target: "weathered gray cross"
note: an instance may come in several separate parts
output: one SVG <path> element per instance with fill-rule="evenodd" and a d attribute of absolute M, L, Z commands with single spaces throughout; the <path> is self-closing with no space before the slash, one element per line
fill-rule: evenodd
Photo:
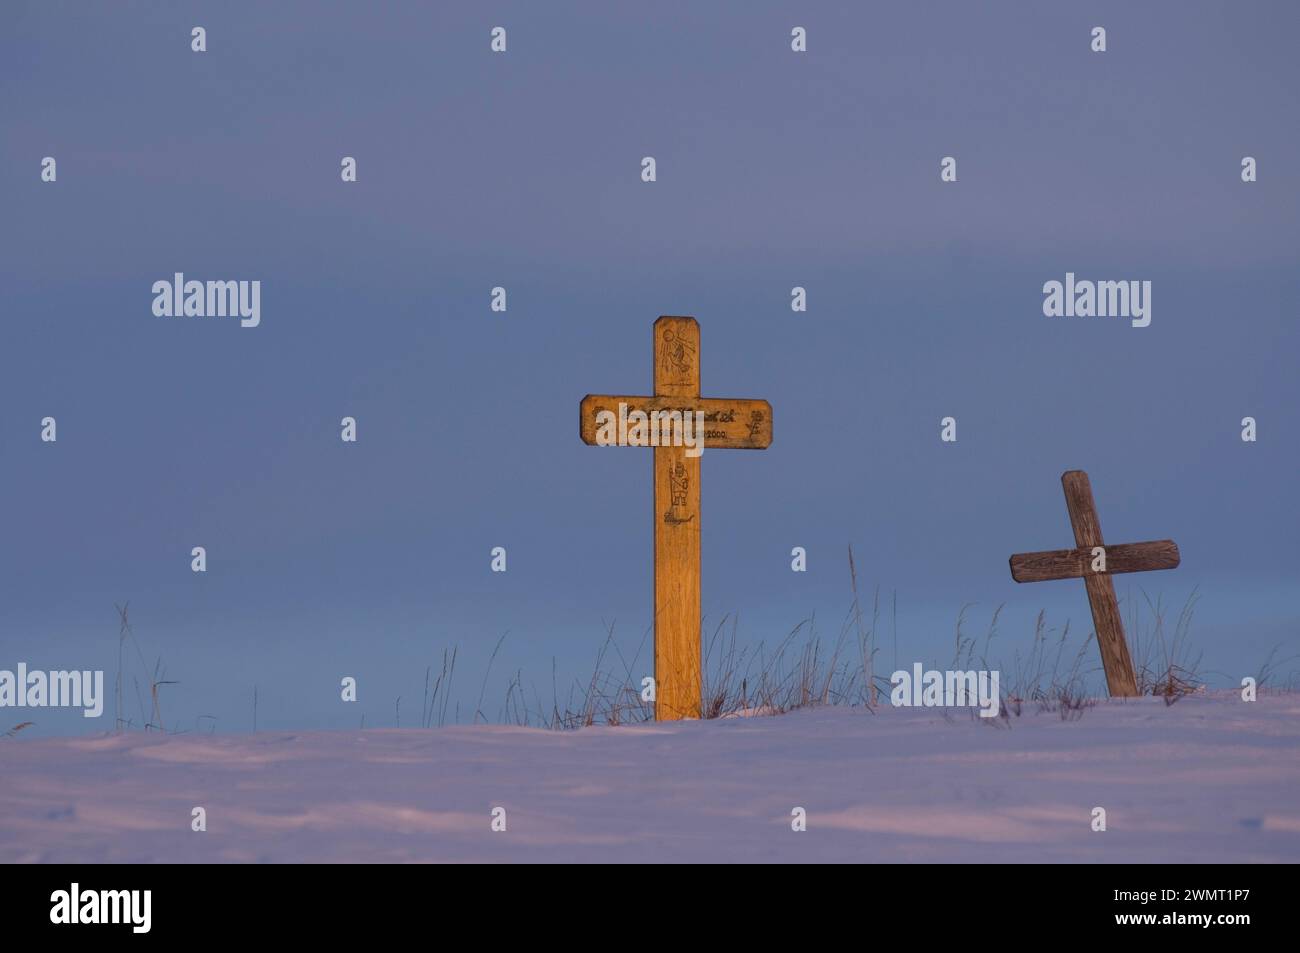
<path fill-rule="evenodd" d="M 1110 696 L 1137 696 L 1138 692 L 1135 674 L 1125 636 L 1117 599 L 1111 579 L 1112 574 L 1177 568 L 1180 561 L 1178 546 L 1171 540 L 1105 546 L 1088 476 L 1084 471 L 1072 470 L 1061 475 L 1065 498 L 1076 542 L 1074 549 L 1017 554 L 1010 557 L 1011 576 L 1019 583 L 1083 577 L 1085 583 Z"/>

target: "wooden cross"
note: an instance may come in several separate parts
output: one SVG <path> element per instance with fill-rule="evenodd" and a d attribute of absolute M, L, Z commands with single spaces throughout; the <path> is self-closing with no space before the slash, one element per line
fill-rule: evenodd
<path fill-rule="evenodd" d="M 1134 696 L 1138 694 L 1136 679 L 1122 624 L 1118 603 L 1111 579 L 1112 574 L 1177 568 L 1180 561 L 1178 546 L 1171 540 L 1165 540 L 1108 546 L 1104 543 L 1089 479 L 1085 471 L 1071 470 L 1061 475 L 1066 502 L 1076 542 L 1076 549 L 1019 554 L 1010 557 L 1012 578 L 1019 583 L 1083 577 L 1086 587 L 1110 696 Z"/>
<path fill-rule="evenodd" d="M 655 719 L 700 718 L 702 690 L 700 550 L 700 455 L 688 453 L 689 447 L 654 445 L 654 615 Z M 639 412 L 648 416 L 704 412 L 703 448 L 766 449 L 772 437 L 772 411 L 766 400 L 700 398 L 700 330 L 693 317 L 661 316 L 653 325 L 653 397 L 587 395 L 580 403 L 580 437 L 586 444 L 601 445 L 601 422 Z"/>

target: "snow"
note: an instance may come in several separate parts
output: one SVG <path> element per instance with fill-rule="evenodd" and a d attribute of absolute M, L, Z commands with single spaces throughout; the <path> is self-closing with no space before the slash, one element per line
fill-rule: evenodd
<path fill-rule="evenodd" d="M 206 736 L 142 734 L 77 738 L 0 740 L 0 862 L 746 861 L 864 861 L 1235 862 L 1300 860 L 1300 696 L 1276 693 L 1247 704 L 1235 694 L 1185 698 L 1170 707 L 1158 699 L 1101 702 L 1070 722 L 1028 706 L 1008 723 L 927 709 L 817 709 L 778 716 L 560 731 L 499 726 Z M 207 831 L 191 831 L 191 810 L 206 808 Z M 507 830 L 491 831 L 492 808 L 505 807 Z M 807 831 L 791 830 L 793 807 L 806 808 Z M 1107 811 L 1107 831 L 1091 830 L 1092 809 Z"/>

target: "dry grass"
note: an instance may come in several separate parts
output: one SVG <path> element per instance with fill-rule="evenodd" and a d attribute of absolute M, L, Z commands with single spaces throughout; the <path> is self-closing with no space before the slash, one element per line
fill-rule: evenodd
<path fill-rule="evenodd" d="M 711 719 L 750 715 L 774 715 L 811 707 L 834 705 L 874 709 L 891 690 L 889 678 L 877 673 L 881 608 L 879 587 L 873 593 L 869 622 L 861 600 L 852 547 L 848 551 L 849 607 L 832 640 L 823 641 L 815 615 L 798 623 L 773 645 L 742 643 L 738 615 L 725 616 L 703 634 L 703 718 Z M 550 702 L 545 702 L 534 684 L 526 688 L 521 670 L 512 673 L 494 720 L 485 707 L 490 674 L 506 637 L 501 635 L 489 658 L 471 721 L 562 729 L 633 724 L 653 720 L 654 708 L 639 674 L 651 667 L 652 627 L 642 632 L 632 653 L 625 653 L 610 622 L 587 679 L 576 679 L 561 691 L 553 658 Z M 968 635 L 970 604 L 959 610 L 950 670 L 995 670 L 1001 673 L 999 717 L 979 720 L 1005 727 L 1028 706 L 1075 721 L 1098 701 L 1088 690 L 1102 675 L 1093 633 L 1073 645 L 1069 623 L 1058 630 L 1047 625 L 1045 612 L 1039 611 L 1028 651 L 1014 648 L 1011 665 L 991 665 L 988 661 L 997 638 L 1002 605 L 993 610 L 982 637 Z M 1162 600 L 1128 598 L 1126 625 L 1141 694 L 1163 697 L 1169 705 L 1187 694 L 1205 690 L 1189 635 L 1198 596 L 1193 591 L 1169 629 Z M 119 613 L 119 670 L 117 680 L 117 729 L 164 730 L 159 689 L 176 682 L 165 679 L 160 660 L 149 669 L 132 630 L 126 605 Z M 461 722 L 459 706 L 450 707 L 459 649 L 444 649 L 438 674 L 427 666 L 419 726 L 427 728 Z M 134 679 L 140 712 L 139 723 L 124 715 L 123 662 L 128 641 L 134 646 L 151 702 L 147 716 L 138 678 Z M 1278 659 L 1274 649 L 1255 678 L 1259 687 L 1276 677 L 1287 659 Z M 898 668 L 897 595 L 893 594 L 894 668 Z M 25 722 L 4 734 L 9 737 L 31 724 Z M 396 723 L 400 726 L 400 697 L 395 702 Z"/>
<path fill-rule="evenodd" d="M 148 682 L 151 705 L 147 717 L 137 675 L 132 677 L 140 713 L 140 724 L 145 731 L 152 730 L 165 731 L 161 707 L 160 689 L 164 686 L 178 684 L 175 680 L 166 680 L 160 657 L 156 660 L 153 669 L 149 669 L 129 621 L 129 601 L 121 606 L 115 606 L 119 616 L 119 661 L 116 683 L 115 699 L 116 705 L 115 730 L 120 731 L 134 726 L 133 720 L 125 717 L 123 693 L 123 658 L 126 644 L 129 640 L 135 648 L 140 667 Z"/>
<path fill-rule="evenodd" d="M 444 648 L 440 672 L 430 691 L 430 682 L 431 666 L 426 669 L 424 696 L 422 707 L 421 726 L 427 728 L 432 727 L 435 712 L 438 718 L 437 727 L 445 726 L 447 705 L 450 697 L 451 685 L 454 675 L 458 649 L 454 648 L 449 651 Z"/>
<path fill-rule="evenodd" d="M 1257 689 L 1271 688 L 1276 676 L 1280 674 L 1280 666 L 1300 660 L 1300 655 L 1295 654 L 1278 659 L 1277 654 L 1282 646 L 1278 645 L 1271 650 L 1254 677 Z M 1288 674 L 1287 682 L 1282 686 L 1281 691 L 1290 692 L 1300 690 L 1300 673 L 1293 669 Z"/>
<path fill-rule="evenodd" d="M 775 715 L 810 707 L 837 705 L 873 710 L 890 691 L 889 678 L 877 673 L 881 606 L 879 589 L 874 590 L 869 621 L 861 600 L 852 548 L 847 552 L 851 603 L 832 640 L 822 639 L 815 615 L 798 623 L 775 643 L 744 644 L 738 615 L 727 615 L 702 633 L 702 714 L 705 720 L 750 715 Z M 653 628 L 644 629 L 630 654 L 620 644 L 614 623 L 608 623 L 588 677 L 560 687 L 553 658 L 551 700 L 546 703 L 534 684 L 526 688 L 521 670 L 512 673 L 494 720 L 485 707 L 489 677 L 505 637 L 498 640 L 487 663 L 472 721 L 563 729 L 634 724 L 654 719 L 654 703 L 646 698 L 640 673 L 650 668 Z M 999 718 L 980 718 L 983 723 L 1006 727 L 1028 707 L 1075 721 L 1098 702 L 1088 689 L 1100 679 L 1101 668 L 1093 634 L 1073 645 L 1069 623 L 1058 630 L 1048 626 L 1040 610 L 1028 652 L 1015 648 L 1011 665 L 991 665 L 988 660 L 997 638 L 1002 606 L 993 611 L 982 637 L 967 634 L 969 604 L 958 613 L 951 670 L 997 670 L 1002 673 Z M 1166 633 L 1162 603 L 1148 600 L 1133 607 L 1129 624 L 1141 691 L 1174 700 L 1202 685 L 1196 673 L 1199 657 L 1191 657 L 1188 636 L 1195 603 L 1195 593 L 1177 618 L 1172 634 Z M 421 725 L 426 728 L 460 721 L 459 710 L 448 712 L 458 650 L 444 650 L 439 675 L 432 679 L 432 665 L 426 669 Z M 895 664 L 897 668 L 896 594 L 893 600 Z"/>
<path fill-rule="evenodd" d="M 1166 633 L 1165 608 L 1160 597 L 1153 601 L 1143 589 L 1141 601 L 1130 598 L 1130 618 L 1125 626 L 1133 659 L 1139 694 L 1163 697 L 1171 705 L 1181 697 L 1206 690 L 1198 673 L 1202 657 L 1200 653 L 1193 654 L 1190 642 L 1190 628 L 1198 596 L 1194 589 L 1177 616 L 1172 633 Z M 1142 615 L 1141 609 L 1144 604 L 1150 612 L 1149 616 Z"/>
<path fill-rule="evenodd" d="M 1090 655 L 1090 647 L 1095 645 L 1095 637 L 1090 633 L 1070 655 L 1070 626 L 1068 622 L 1058 632 L 1046 624 L 1045 612 L 1040 610 L 1036 618 L 1034 633 L 1028 653 L 1022 657 L 1019 648 L 1014 651 L 1012 668 L 1001 670 L 1011 676 L 1004 684 L 1003 710 L 1020 717 L 1026 704 L 1033 704 L 1039 712 L 1059 712 L 1063 720 L 1074 720 L 1090 705 L 1086 703 L 1088 681 L 1100 671 L 1100 664 L 1088 665 L 1088 660 L 1095 657 L 1095 648 Z"/>

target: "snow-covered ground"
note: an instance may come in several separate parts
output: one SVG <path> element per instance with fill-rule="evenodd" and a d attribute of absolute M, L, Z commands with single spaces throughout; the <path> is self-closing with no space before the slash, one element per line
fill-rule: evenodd
<path fill-rule="evenodd" d="M 134 734 L 76 739 L 0 740 L 0 861 L 936 861 L 1300 861 L 1300 695 L 1282 694 L 1245 704 L 1235 695 L 1187 698 L 1170 707 L 1155 699 L 1100 703 L 1074 722 L 1027 710 L 1002 728 L 960 712 L 949 719 L 925 709 L 824 709 L 779 716 L 560 732 L 493 726 L 201 737 Z M 207 832 L 191 831 L 193 807 L 206 808 Z M 1092 808 L 1106 808 L 1107 831 L 1091 830 Z M 506 832 L 490 829 L 494 807 L 506 808 Z M 807 831 L 790 829 L 795 806 L 807 811 Z"/>

